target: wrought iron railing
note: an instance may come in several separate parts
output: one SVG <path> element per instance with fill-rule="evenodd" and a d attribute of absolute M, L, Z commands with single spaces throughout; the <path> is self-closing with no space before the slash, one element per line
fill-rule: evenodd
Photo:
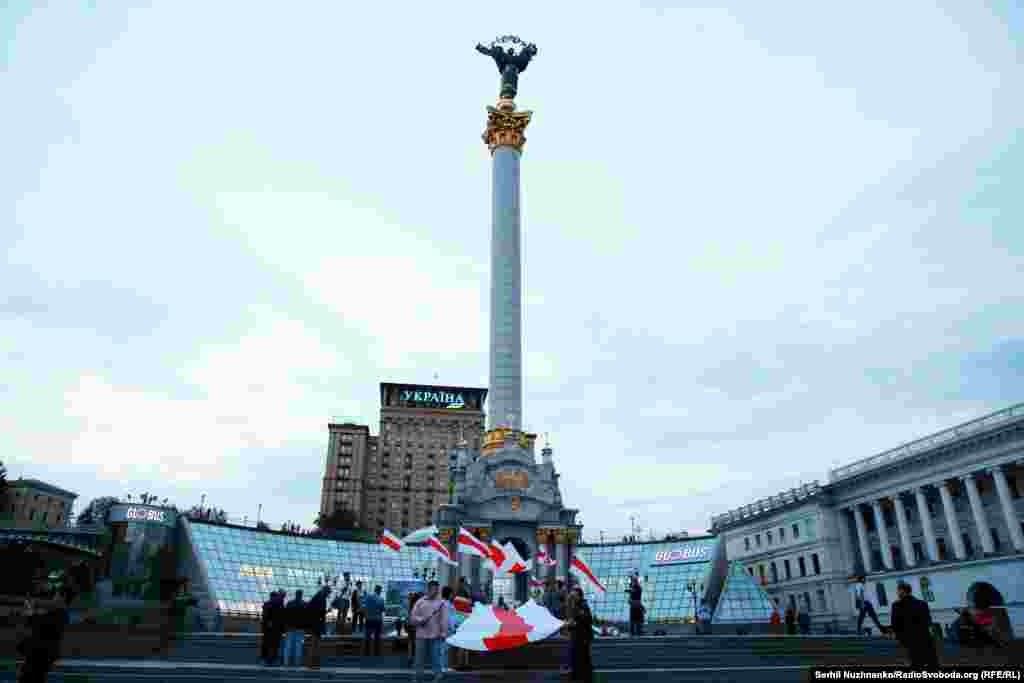
<path fill-rule="evenodd" d="M 830 482 L 836 482 L 862 473 L 874 469 L 895 463 L 925 451 L 998 427 L 1024 419 L 1024 403 L 1020 403 L 988 415 L 910 442 L 884 452 L 830 471 Z"/>

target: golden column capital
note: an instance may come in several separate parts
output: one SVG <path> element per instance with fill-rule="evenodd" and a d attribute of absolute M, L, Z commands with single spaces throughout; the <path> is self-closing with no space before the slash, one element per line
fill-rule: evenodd
<path fill-rule="evenodd" d="M 491 529 L 489 528 L 482 527 L 474 529 L 474 536 L 484 543 L 489 543 L 491 539 Z"/>
<path fill-rule="evenodd" d="M 567 529 L 556 529 L 551 532 L 553 537 L 555 545 L 562 545 L 566 544 L 567 540 Z"/>
<path fill-rule="evenodd" d="M 521 151 L 526 140 L 525 131 L 532 117 L 532 112 L 528 111 L 519 112 L 503 109 L 488 107 L 488 116 L 487 127 L 482 137 L 492 153 L 500 146 L 509 146 Z"/>
<path fill-rule="evenodd" d="M 539 546 L 543 546 L 548 544 L 551 539 L 551 529 L 536 529 L 536 541 Z"/>
<path fill-rule="evenodd" d="M 577 544 L 578 536 L 579 532 L 575 529 L 567 529 L 566 532 L 566 543 L 573 545 Z"/>

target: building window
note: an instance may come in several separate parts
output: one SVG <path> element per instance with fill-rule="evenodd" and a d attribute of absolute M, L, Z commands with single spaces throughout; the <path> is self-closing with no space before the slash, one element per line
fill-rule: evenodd
<path fill-rule="evenodd" d="M 767 545 L 771 547 L 773 540 L 773 536 L 771 531 L 767 531 L 769 532 L 766 532 Z"/>
<path fill-rule="evenodd" d="M 1001 552 L 1001 544 L 997 529 L 995 528 L 991 528 L 991 532 L 994 545 L 995 552 Z"/>
<path fill-rule="evenodd" d="M 821 574 L 821 569 L 818 555 L 816 553 L 812 555 L 812 564 L 815 575 Z"/>
<path fill-rule="evenodd" d="M 1020 497 L 1020 494 L 1018 486 L 1016 477 L 1007 477 L 1007 482 L 1009 490 L 1013 499 L 1016 499 Z"/>
<path fill-rule="evenodd" d="M 745 550 L 748 551 L 750 550 L 750 538 L 745 536 L 744 540 Z"/>
<path fill-rule="evenodd" d="M 809 592 L 803 592 L 803 599 L 806 611 L 809 613 L 813 612 L 810 596 Z"/>
<path fill-rule="evenodd" d="M 806 563 L 804 557 L 798 557 L 798 565 L 801 577 L 807 576 L 806 567 Z"/>
<path fill-rule="evenodd" d="M 758 547 L 762 546 L 761 545 L 761 538 L 760 534 L 756 534 L 758 535 L 755 535 L 755 545 Z"/>
<path fill-rule="evenodd" d="M 789 581 L 792 577 L 791 566 L 790 560 L 786 559 L 783 564 L 784 567 L 785 579 Z"/>
<path fill-rule="evenodd" d="M 887 606 L 888 602 L 886 593 L 883 582 L 876 583 L 876 593 L 879 606 Z"/>
<path fill-rule="evenodd" d="M 920 542 L 914 542 L 912 545 L 914 557 L 916 562 L 923 562 L 925 558 L 922 546 Z"/>
<path fill-rule="evenodd" d="M 791 594 L 787 596 L 789 605 L 791 608 L 796 609 L 796 596 L 795 594 Z"/>
<path fill-rule="evenodd" d="M 748 572 L 752 578 L 754 575 L 754 569 L 751 565 L 751 567 L 748 567 Z"/>
<path fill-rule="evenodd" d="M 818 610 L 821 612 L 828 612 L 828 605 L 826 597 L 825 589 L 818 589 L 817 594 Z"/>
<path fill-rule="evenodd" d="M 910 506 L 905 506 L 904 510 L 906 519 L 908 523 L 913 523 L 914 519 L 914 509 Z"/>
<path fill-rule="evenodd" d="M 766 580 L 765 566 L 760 564 L 759 569 L 759 574 L 762 581 L 763 584 Z"/>
<path fill-rule="evenodd" d="M 943 538 L 937 538 L 936 542 L 938 553 L 938 559 L 941 561 L 945 561 L 947 558 L 947 549 Z"/>
<path fill-rule="evenodd" d="M 795 540 L 799 538 L 799 528 L 798 524 L 793 524 L 791 528 L 792 532 L 792 535 L 794 539 Z"/>
<path fill-rule="evenodd" d="M 776 563 L 773 561 L 770 566 L 771 570 L 772 582 L 777 583 L 778 581 L 778 571 Z"/>
<path fill-rule="evenodd" d="M 892 510 L 886 509 L 883 512 L 883 519 L 885 526 L 890 528 L 894 526 L 894 515 Z"/>
<path fill-rule="evenodd" d="M 779 542 L 781 543 L 785 542 L 785 531 L 784 527 L 780 527 L 778 531 L 779 535 Z"/>
<path fill-rule="evenodd" d="M 967 533 L 963 533 L 962 535 L 966 556 L 974 556 L 974 548 L 970 537 Z"/>
<path fill-rule="evenodd" d="M 927 503 L 928 512 L 930 517 L 934 519 L 936 515 L 935 505 L 933 501 L 929 500 Z"/>

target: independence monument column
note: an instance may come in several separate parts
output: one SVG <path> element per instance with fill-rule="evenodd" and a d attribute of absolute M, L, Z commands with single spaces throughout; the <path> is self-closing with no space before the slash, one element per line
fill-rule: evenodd
<path fill-rule="evenodd" d="M 520 163 L 526 128 L 533 112 L 516 110 L 514 99 L 517 93 L 518 77 L 537 53 L 536 45 L 525 43 L 515 36 L 501 36 L 488 46 L 478 44 L 476 50 L 493 58 L 501 76 L 501 88 L 496 108 L 489 106 L 487 124 L 483 139 L 492 153 L 493 163 L 490 317 L 490 383 L 487 430 L 506 428 L 519 432 L 522 428 L 522 278 L 520 200 Z"/>

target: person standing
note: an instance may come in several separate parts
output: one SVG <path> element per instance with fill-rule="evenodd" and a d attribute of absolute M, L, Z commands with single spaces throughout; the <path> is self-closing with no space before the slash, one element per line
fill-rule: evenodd
<path fill-rule="evenodd" d="M 419 600 L 410 613 L 410 624 L 416 628 L 416 678 L 421 680 L 426 662 L 430 659 L 435 682 L 443 678 L 441 659 L 441 642 L 448 637 L 449 616 L 447 603 L 441 598 L 439 584 L 435 579 L 428 582 L 427 595 Z"/>
<path fill-rule="evenodd" d="M 320 651 L 321 639 L 324 634 L 326 626 L 327 599 L 331 589 L 329 585 L 324 585 L 307 604 L 306 610 L 307 614 L 307 628 L 311 636 L 309 655 L 309 669 L 320 669 Z"/>
<path fill-rule="evenodd" d="M 343 572 L 343 581 L 336 599 L 332 604 L 338 611 L 336 633 L 340 635 L 345 632 L 352 591 L 353 590 L 349 572 Z"/>
<path fill-rule="evenodd" d="M 549 580 L 546 584 L 545 591 L 541 601 L 543 605 L 552 615 L 555 619 L 560 619 L 561 610 L 560 607 L 560 597 L 558 591 L 556 590 L 554 582 Z"/>
<path fill-rule="evenodd" d="M 381 639 L 385 602 L 381 595 L 382 589 L 381 585 L 375 585 L 373 594 L 365 597 L 362 604 L 363 612 L 365 616 L 364 633 L 364 645 L 363 652 L 364 656 L 370 656 L 370 644 L 372 639 L 374 648 L 373 656 L 381 656 Z"/>
<path fill-rule="evenodd" d="M 701 634 L 710 635 L 711 631 L 712 613 L 707 604 L 706 599 L 702 598 L 700 606 L 697 613 L 697 617 Z"/>
<path fill-rule="evenodd" d="M 571 672 L 572 680 L 589 681 L 593 679 L 593 666 L 591 649 L 593 638 L 593 616 L 581 588 L 577 587 L 573 592 L 574 598 L 572 628 L 573 656 Z"/>
<path fill-rule="evenodd" d="M 405 617 L 405 628 L 407 636 L 407 650 L 408 658 L 407 663 L 410 669 L 414 666 L 417 647 L 416 638 L 416 634 L 417 628 L 412 619 L 412 615 L 414 608 L 423 595 L 417 592 L 411 592 L 408 598 L 408 608 Z"/>
<path fill-rule="evenodd" d="M 451 635 L 457 630 L 458 624 L 458 618 L 453 601 L 454 592 L 451 587 L 445 586 L 440 593 L 447 606 L 448 616 L 448 634 Z M 441 644 L 441 667 L 443 673 L 448 673 L 449 669 L 449 646 L 446 639 L 442 639 Z"/>
<path fill-rule="evenodd" d="M 927 603 L 914 597 L 911 586 L 904 580 L 897 583 L 898 600 L 893 604 L 891 611 L 891 627 L 896 638 L 907 651 L 911 668 L 920 669 L 937 670 L 939 666 L 935 645 L 930 629 L 932 621 Z"/>
<path fill-rule="evenodd" d="M 276 626 L 276 620 L 277 616 L 275 606 L 277 596 L 277 592 L 271 592 L 267 601 L 262 605 L 261 624 L 261 659 L 265 666 L 271 666 L 277 654 L 272 656 L 271 652 L 272 640 L 272 634 Z"/>
<path fill-rule="evenodd" d="M 784 617 L 785 625 L 785 631 L 786 635 L 796 635 L 796 612 L 794 606 L 791 605 L 786 608 Z"/>
<path fill-rule="evenodd" d="M 571 590 L 567 588 L 563 590 L 564 601 L 562 607 L 563 619 L 567 629 L 568 641 L 564 666 L 563 673 L 571 673 L 575 660 L 575 644 L 576 640 L 573 635 L 574 621 L 576 613 L 577 599 L 575 589 Z"/>
<path fill-rule="evenodd" d="M 865 616 L 869 616 L 878 628 L 881 634 L 885 634 L 886 630 L 880 623 L 872 603 L 865 595 L 865 577 L 860 575 L 854 587 L 855 601 L 859 614 L 858 613 L 857 631 L 858 635 L 863 634 L 863 624 Z"/>
<path fill-rule="evenodd" d="M 642 628 L 645 616 L 645 609 L 640 599 L 631 599 L 630 606 L 630 636 L 639 636 L 643 635 Z"/>
<path fill-rule="evenodd" d="M 365 617 L 362 608 L 366 595 L 361 581 L 356 581 L 354 589 L 351 596 L 352 625 L 352 631 L 354 635 L 361 627 L 365 627 Z"/>
<path fill-rule="evenodd" d="M 799 628 L 800 634 L 805 636 L 810 634 L 811 620 L 809 612 L 805 609 L 803 610 L 799 610 L 797 620 Z"/>
<path fill-rule="evenodd" d="M 286 626 L 285 649 L 283 659 L 284 666 L 301 666 L 303 662 L 303 650 L 306 618 L 305 603 L 302 598 L 303 594 L 302 589 L 295 592 L 295 598 L 286 604 L 284 621 Z"/>

